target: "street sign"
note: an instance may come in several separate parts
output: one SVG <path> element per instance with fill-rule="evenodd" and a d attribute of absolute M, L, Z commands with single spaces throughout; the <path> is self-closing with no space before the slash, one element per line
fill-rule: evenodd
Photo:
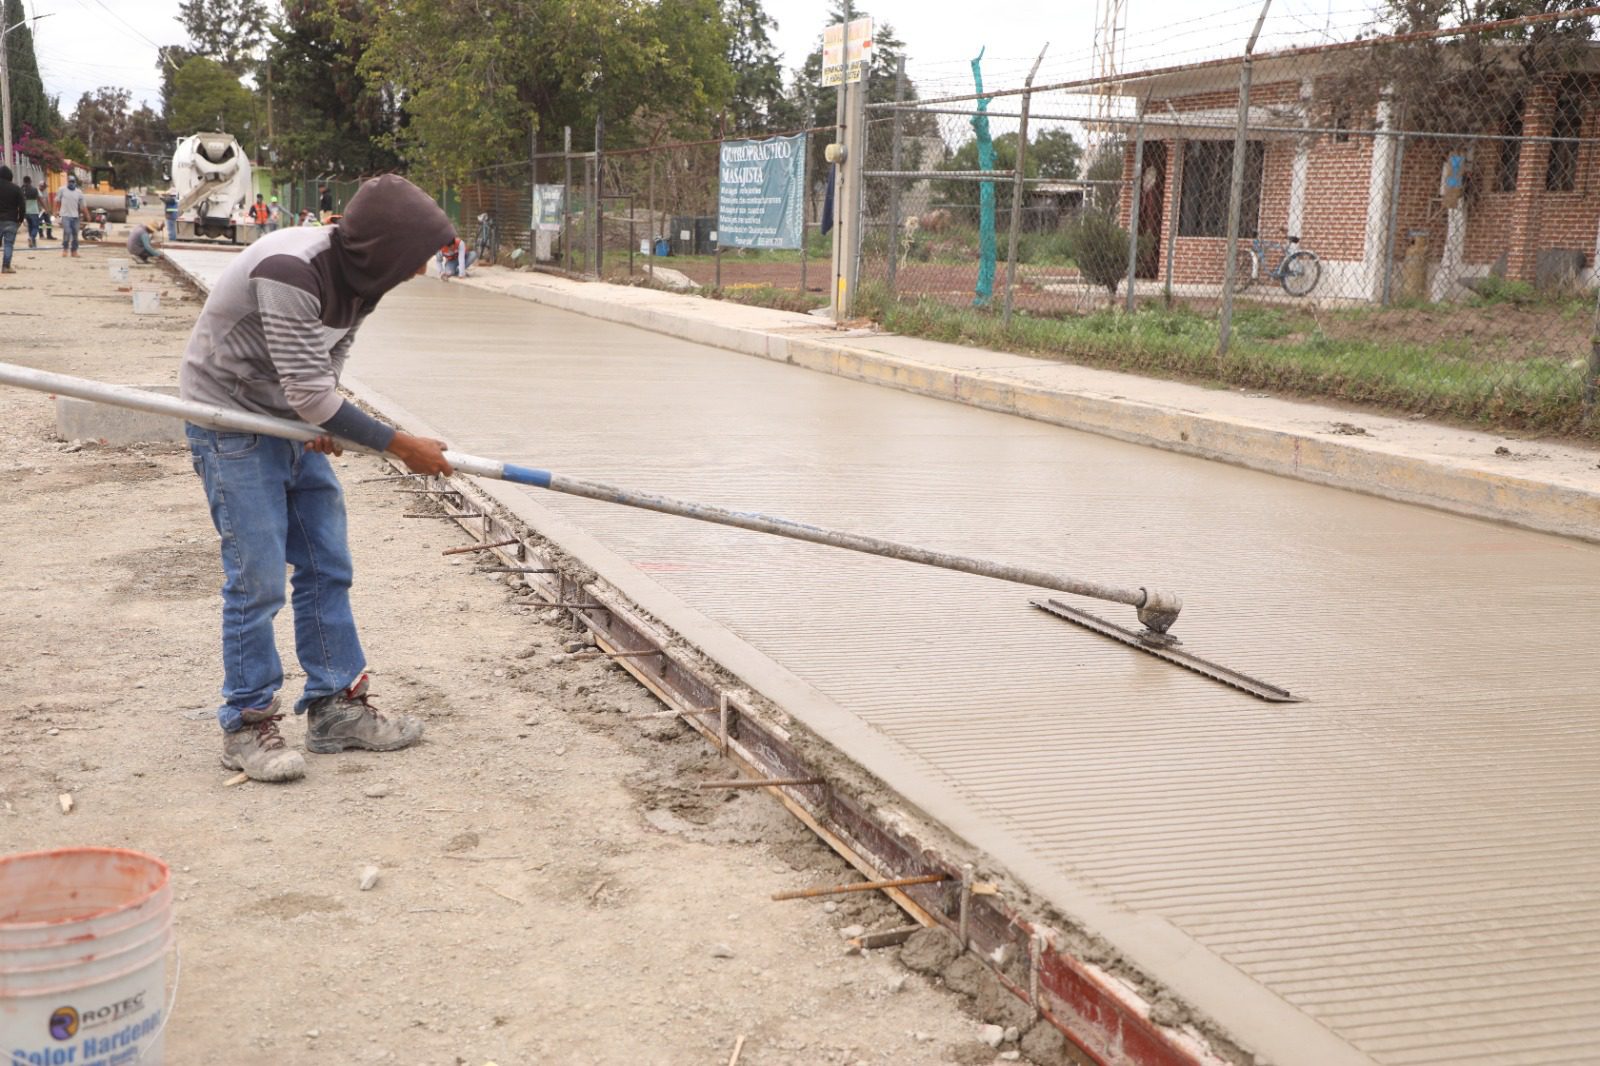
<path fill-rule="evenodd" d="M 873 42 L 873 24 L 870 16 L 842 24 L 836 24 L 826 27 L 824 33 L 822 82 L 823 86 L 836 86 L 846 82 L 861 82 L 871 66 Z"/>
<path fill-rule="evenodd" d="M 722 142 L 720 157 L 720 184 L 717 227 L 712 240 L 729 247 L 799 249 L 802 237 L 806 134 L 787 137 Z"/>

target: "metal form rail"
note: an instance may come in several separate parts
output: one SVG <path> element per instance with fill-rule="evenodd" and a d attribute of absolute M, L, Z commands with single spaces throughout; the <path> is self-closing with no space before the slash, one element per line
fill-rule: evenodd
<path fill-rule="evenodd" d="M 807 743 L 796 743 L 790 724 L 779 725 L 754 696 L 718 676 L 718 670 L 670 632 L 642 616 L 611 589 L 547 553 L 539 535 L 502 513 L 492 497 L 463 477 L 429 479 L 409 474 L 472 539 L 484 562 L 498 561 L 497 570 L 519 579 L 551 608 L 565 610 L 608 657 L 668 706 L 726 758 L 868 879 L 905 882 L 880 889 L 923 927 L 940 926 L 958 937 L 1007 989 L 1059 1030 L 1087 1060 L 1106 1066 L 1218 1066 L 1225 1061 L 1193 1025 L 1176 1030 L 1151 1019 L 1151 1002 L 1133 990 L 1139 975 L 1114 975 L 1075 957 L 1048 922 L 1009 903 L 1000 887 L 974 882 L 973 866 L 908 830 L 901 818 L 892 827 L 851 793 L 868 785 L 830 777 L 803 753 Z"/>

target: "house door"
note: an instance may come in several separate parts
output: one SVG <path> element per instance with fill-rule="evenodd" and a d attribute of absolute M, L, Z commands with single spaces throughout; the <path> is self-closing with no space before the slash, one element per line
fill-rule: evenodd
<path fill-rule="evenodd" d="M 1139 221 L 1139 249 L 1135 267 L 1135 277 L 1143 279 L 1154 279 L 1159 275 L 1163 226 L 1163 209 L 1167 169 L 1167 144 L 1160 141 L 1146 141 L 1143 152 L 1143 170 L 1138 185 L 1140 198 Z"/>

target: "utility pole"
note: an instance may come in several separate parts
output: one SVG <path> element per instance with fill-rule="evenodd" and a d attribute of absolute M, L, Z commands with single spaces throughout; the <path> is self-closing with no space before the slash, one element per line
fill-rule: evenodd
<path fill-rule="evenodd" d="M 846 0 L 841 44 L 842 76 L 836 108 L 837 132 L 835 143 L 828 147 L 825 158 L 836 167 L 831 303 L 835 324 L 849 318 L 854 298 L 859 268 L 865 164 L 865 103 L 870 74 L 871 57 L 864 42 L 855 60 L 860 63 L 859 80 L 851 81 L 850 27 L 854 14 L 850 3 Z"/>
<path fill-rule="evenodd" d="M 0 33 L 0 111 L 3 111 L 3 153 L 4 163 L 8 168 L 15 165 L 13 146 L 9 64 L 8 58 L 9 48 L 7 40 L 11 27 Z"/>
<path fill-rule="evenodd" d="M 0 120 L 0 135 L 3 135 L 3 157 L 6 167 L 16 167 L 16 161 L 13 146 L 12 116 L 10 88 L 9 53 L 8 37 L 10 33 L 31 21 L 36 23 L 40 18 L 51 17 L 49 13 L 42 15 L 34 15 L 32 19 L 24 18 L 14 25 L 0 29 L 0 112 L 3 112 L 3 120 Z"/>

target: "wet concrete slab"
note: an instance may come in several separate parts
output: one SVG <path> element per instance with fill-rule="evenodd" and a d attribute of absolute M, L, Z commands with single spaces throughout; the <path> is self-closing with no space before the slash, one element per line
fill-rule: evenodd
<path fill-rule="evenodd" d="M 1270 705 L 1064 624 L 1027 606 L 1028 589 L 531 491 L 538 507 L 715 625 L 858 727 L 862 762 L 1275 1062 L 1502 1063 L 1589 1061 L 1600 1034 L 1600 725 L 1600 660 L 1593 653 L 1600 547 L 1279 478 L 808 372 L 453 285 L 419 280 L 394 293 L 363 330 L 350 364 L 357 379 L 468 451 L 595 479 L 1116 581 L 1174 588 L 1188 601 L 1176 630 L 1190 650 L 1296 691 L 1306 704 Z M 1080 603 L 1129 625 L 1131 610 Z"/>

